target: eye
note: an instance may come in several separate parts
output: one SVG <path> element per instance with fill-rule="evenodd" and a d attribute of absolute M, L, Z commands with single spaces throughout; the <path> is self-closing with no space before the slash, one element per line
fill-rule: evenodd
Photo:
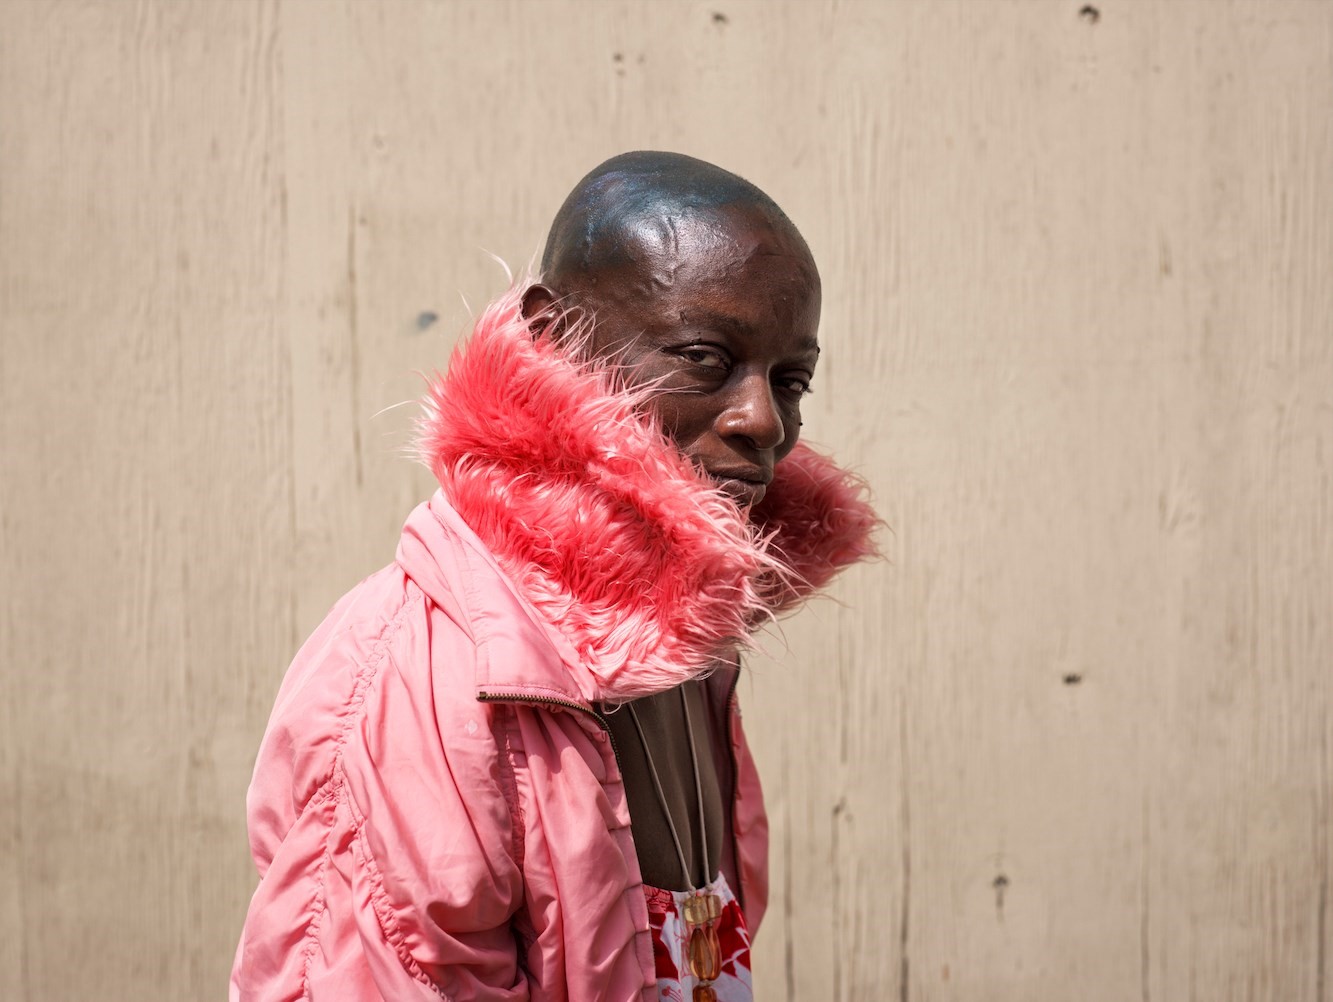
<path fill-rule="evenodd" d="M 717 349 L 706 346 L 695 345 L 676 350 L 677 356 L 698 367 L 723 371 L 729 370 L 730 366 L 729 360 L 724 353 Z"/>
<path fill-rule="evenodd" d="M 810 377 L 799 374 L 779 376 L 775 381 L 775 385 L 784 392 L 799 397 L 807 395 L 813 392 L 811 386 Z"/>

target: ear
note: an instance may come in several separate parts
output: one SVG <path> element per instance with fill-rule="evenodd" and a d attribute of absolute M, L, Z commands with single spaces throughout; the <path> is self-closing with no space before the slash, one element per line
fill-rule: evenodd
<path fill-rule="evenodd" d="M 527 288 L 521 297 L 520 308 L 523 318 L 528 321 L 530 331 L 535 338 L 550 329 L 557 337 L 564 326 L 564 311 L 559 304 L 561 297 L 548 287 L 540 283 L 536 283 Z"/>
<path fill-rule="evenodd" d="M 578 328 L 585 318 L 584 310 L 573 302 L 571 295 L 561 295 L 545 284 L 535 283 L 526 289 L 520 300 L 520 310 L 534 339 L 547 333 L 558 342 L 572 329 Z"/>

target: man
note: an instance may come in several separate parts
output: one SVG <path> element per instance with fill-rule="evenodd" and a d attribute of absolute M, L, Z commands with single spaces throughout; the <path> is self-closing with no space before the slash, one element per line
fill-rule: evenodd
<path fill-rule="evenodd" d="M 869 552 L 874 517 L 854 480 L 798 442 L 800 404 L 816 371 L 820 286 L 812 256 L 792 222 L 755 186 L 713 165 L 676 154 L 638 152 L 608 160 L 578 183 L 553 222 L 538 282 L 491 305 L 430 391 L 418 445 L 442 489 L 407 520 L 395 562 L 344 597 L 299 653 L 283 684 L 259 756 L 248 801 L 252 850 L 261 874 L 233 969 L 232 999 L 392 999 L 748 1000 L 748 944 L 767 900 L 765 815 L 734 699 L 738 648 L 751 631 Z"/>

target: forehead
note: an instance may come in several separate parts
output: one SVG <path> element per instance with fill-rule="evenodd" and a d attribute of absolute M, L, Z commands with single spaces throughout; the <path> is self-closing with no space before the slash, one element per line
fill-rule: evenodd
<path fill-rule="evenodd" d="M 660 259 L 676 258 L 682 266 L 725 255 L 731 261 L 766 255 L 787 257 L 800 264 L 817 280 L 817 270 L 805 242 L 793 225 L 777 210 L 770 210 L 758 205 L 735 204 L 729 205 L 627 215 L 620 218 L 617 235 L 624 261 L 650 263 Z"/>
<path fill-rule="evenodd" d="M 608 256 L 590 277 L 603 298 L 679 310 L 690 308 L 743 313 L 756 322 L 812 323 L 817 324 L 820 288 L 818 271 L 801 235 L 785 217 L 754 206 L 729 206 L 677 213 L 641 215 L 625 219 L 617 234 L 617 253 Z"/>

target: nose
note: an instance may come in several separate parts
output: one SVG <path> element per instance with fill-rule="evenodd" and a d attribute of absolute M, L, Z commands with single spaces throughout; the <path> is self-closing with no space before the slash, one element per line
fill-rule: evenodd
<path fill-rule="evenodd" d="M 786 440 L 786 429 L 766 375 L 757 373 L 743 377 L 730 396 L 724 409 L 719 416 L 718 431 L 722 437 L 740 437 L 747 440 L 753 448 L 760 450 L 774 450 Z"/>

